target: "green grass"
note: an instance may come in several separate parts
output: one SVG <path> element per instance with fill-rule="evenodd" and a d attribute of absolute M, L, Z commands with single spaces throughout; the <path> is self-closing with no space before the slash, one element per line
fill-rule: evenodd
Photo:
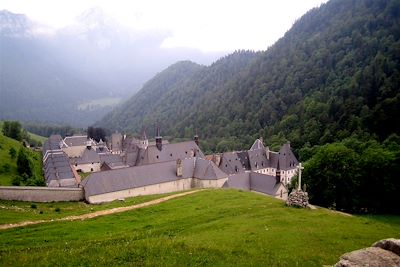
<path fill-rule="evenodd" d="M 124 201 L 113 201 L 113 202 L 96 205 L 92 205 L 81 202 L 58 202 L 42 203 L 32 202 L 14 201 L 0 200 L 0 224 L 5 224 L 16 223 L 24 221 L 47 220 L 61 218 L 75 215 L 79 215 L 101 210 L 118 207 L 133 205 L 141 203 L 165 196 L 170 194 L 165 194 L 161 195 L 151 195 L 125 199 Z M 57 213 L 56 210 L 60 210 Z M 37 208 L 32 208 L 33 206 Z"/>
<path fill-rule="evenodd" d="M 14 177 L 18 176 L 17 167 L 17 161 L 18 151 L 24 146 L 19 142 L 7 137 L 0 133 L 0 186 L 5 186 L 12 185 L 12 181 Z M 33 165 L 33 174 L 37 177 L 43 177 L 42 164 L 42 156 L 40 152 L 35 152 L 28 149 L 27 148 L 27 152 L 32 161 Z M 17 152 L 17 156 L 13 159 L 9 153 L 10 148 L 14 148 Z M 8 165 L 7 169 L 6 171 L 4 165 Z"/>
<path fill-rule="evenodd" d="M 56 222 L 0 231 L 0 266 L 63 266 L 67 265 L 98 266 L 130 265 L 151 266 L 318 266 L 335 263 L 343 253 L 370 245 L 377 240 L 390 237 L 400 238 L 400 230 L 399 217 L 392 216 L 349 217 L 325 209 L 307 210 L 285 207 L 283 202 L 272 198 L 249 192 L 242 192 L 235 190 L 207 190 L 149 207 L 83 221 L 63 222 Z M 39 203 L 37 210 L 41 208 Z"/>
<path fill-rule="evenodd" d="M 30 132 L 28 132 L 29 138 L 38 142 L 41 142 L 43 145 L 44 143 L 47 139 L 47 138 Z"/>

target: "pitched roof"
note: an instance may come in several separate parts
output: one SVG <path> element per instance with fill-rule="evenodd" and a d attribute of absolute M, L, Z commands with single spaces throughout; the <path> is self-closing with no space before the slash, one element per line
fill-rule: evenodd
<path fill-rule="evenodd" d="M 105 193 L 119 191 L 127 189 L 140 187 L 167 182 L 190 177 L 193 173 L 193 159 L 185 159 L 183 162 L 183 177 L 177 177 L 176 172 L 176 162 L 174 161 L 164 162 L 156 164 L 139 166 L 126 168 L 93 173 L 82 182 L 85 190 L 85 195 L 88 196 L 103 194 Z"/>
<path fill-rule="evenodd" d="M 93 173 L 82 182 L 85 189 L 86 196 L 98 195 L 101 194 L 129 189 L 162 183 L 188 178 L 195 178 L 208 180 L 224 178 L 228 176 L 220 170 L 218 168 L 214 163 L 201 158 L 187 158 L 182 160 L 182 177 L 178 177 L 176 171 L 176 161 L 170 161 L 153 164 L 117 169 L 106 171 Z"/>
<path fill-rule="evenodd" d="M 221 170 L 228 174 L 232 174 L 245 171 L 248 165 L 246 162 L 245 157 L 246 153 L 242 153 L 240 154 L 237 152 L 227 152 L 223 153 L 221 158 L 221 162 L 219 166 Z"/>
<path fill-rule="evenodd" d="M 75 163 L 80 164 L 95 163 L 99 163 L 100 161 L 100 157 L 98 153 L 92 148 L 90 149 L 85 149 L 81 157 L 76 158 L 72 160 Z"/>
<path fill-rule="evenodd" d="M 232 174 L 228 176 L 227 187 L 232 188 L 242 189 L 246 190 L 250 190 L 250 173 L 248 172 L 244 172 L 242 173 Z"/>
<path fill-rule="evenodd" d="M 43 145 L 43 155 L 45 155 L 47 151 L 52 150 L 59 150 L 60 148 L 60 142 L 62 141 L 62 137 L 59 135 L 51 135 L 45 142 Z"/>
<path fill-rule="evenodd" d="M 137 165 L 144 165 L 157 163 L 169 161 L 175 161 L 178 159 L 182 159 L 192 157 L 194 156 L 204 158 L 204 155 L 200 149 L 194 141 L 188 141 L 184 142 L 168 144 L 163 144 L 161 151 L 154 145 L 149 145 L 146 150 L 139 154 L 139 158 L 137 160 Z"/>
<path fill-rule="evenodd" d="M 261 149 L 265 149 L 263 142 L 259 139 L 256 139 L 252 146 L 251 146 L 250 150 Z"/>
<path fill-rule="evenodd" d="M 72 136 L 66 137 L 64 139 L 64 143 L 68 146 L 86 146 L 86 143 L 88 140 L 87 136 L 83 136 L 76 135 Z"/>
<path fill-rule="evenodd" d="M 277 177 L 258 173 L 254 172 L 251 172 L 250 175 L 250 189 L 259 192 L 265 193 L 270 195 L 274 195 L 276 194 L 276 190 L 279 188 L 280 184 L 281 183 L 277 183 L 276 178 Z"/>
<path fill-rule="evenodd" d="M 286 170 L 295 168 L 298 164 L 298 161 L 291 150 L 290 145 L 289 143 L 285 143 L 281 148 L 279 152 L 279 166 L 281 170 Z"/>
<path fill-rule="evenodd" d="M 216 166 L 214 162 L 201 158 L 195 158 L 195 164 L 194 169 L 193 178 L 204 179 L 209 180 L 226 178 L 228 175 L 222 171 Z"/>

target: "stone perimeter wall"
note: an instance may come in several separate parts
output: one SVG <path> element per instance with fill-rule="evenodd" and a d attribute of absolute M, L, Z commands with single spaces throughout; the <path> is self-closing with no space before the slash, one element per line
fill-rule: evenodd
<path fill-rule="evenodd" d="M 61 188 L 39 187 L 17 186 L 0 186 L 0 199 L 5 200 L 31 201 L 34 202 L 48 202 L 71 201 L 79 201 L 84 200 L 84 192 L 82 188 Z"/>

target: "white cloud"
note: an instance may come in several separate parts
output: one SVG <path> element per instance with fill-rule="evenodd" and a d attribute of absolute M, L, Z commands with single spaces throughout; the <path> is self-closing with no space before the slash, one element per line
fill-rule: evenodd
<path fill-rule="evenodd" d="M 0 9 L 7 9 L 12 12 L 25 14 L 31 18 L 58 28 L 65 26 L 73 22 L 75 18 L 85 10 L 94 6 L 98 6 L 104 9 L 106 14 L 114 17 L 121 23 L 139 30 L 151 30 L 158 29 L 171 32 L 171 36 L 164 41 L 163 47 L 187 47 L 196 48 L 206 51 L 231 51 L 237 49 L 247 49 L 262 50 L 271 45 L 286 32 L 297 19 L 308 10 L 328 0 L 281 0 L 277 1 L 265 0 L 221 0 L 217 1 L 207 0 L 200 1 L 188 0 L 170 0 L 166 1 L 158 0 L 141 1 L 137 0 L 72 0 L 68 1 L 64 0 L 1 0 Z"/>

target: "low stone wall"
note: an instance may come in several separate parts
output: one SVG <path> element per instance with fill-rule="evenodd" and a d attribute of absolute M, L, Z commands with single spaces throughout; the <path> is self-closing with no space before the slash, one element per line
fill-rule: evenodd
<path fill-rule="evenodd" d="M 84 200 L 84 193 L 82 188 L 61 188 L 39 187 L 17 186 L 0 186 L 0 199 L 5 200 L 16 200 L 20 201 L 41 202 L 48 202 L 71 201 L 79 201 Z"/>

